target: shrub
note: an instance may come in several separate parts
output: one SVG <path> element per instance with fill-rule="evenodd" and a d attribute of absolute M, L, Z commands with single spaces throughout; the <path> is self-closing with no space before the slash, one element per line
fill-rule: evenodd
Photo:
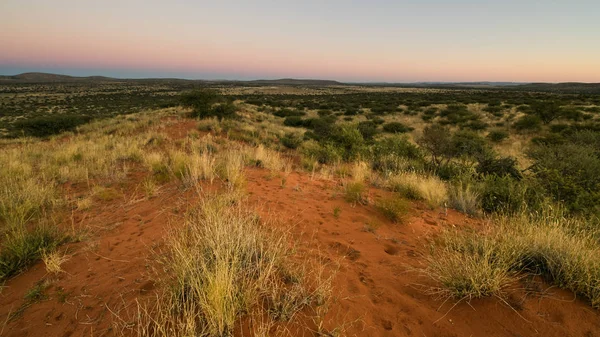
<path fill-rule="evenodd" d="M 301 127 L 305 125 L 305 122 L 301 117 L 297 116 L 288 116 L 290 117 L 286 117 L 283 123 L 284 125 L 292 127 Z"/>
<path fill-rule="evenodd" d="M 566 143 L 558 144 L 548 144 L 534 145 L 528 152 L 529 157 L 533 160 L 534 164 L 531 169 L 536 179 L 543 188 L 554 200 L 563 202 L 570 211 L 590 214 L 595 213 L 600 215 L 600 151 L 593 138 L 583 139 L 579 142 L 576 137 L 584 137 L 579 132 L 568 138 Z"/>
<path fill-rule="evenodd" d="M 378 134 L 379 130 L 378 132 L 377 124 L 371 121 L 363 121 L 358 123 L 358 129 L 361 134 L 365 140 L 372 140 L 374 136 Z"/>
<path fill-rule="evenodd" d="M 410 208 L 410 204 L 406 200 L 396 197 L 386 197 L 378 200 L 375 205 L 378 210 L 386 217 L 393 222 L 397 223 L 402 221 L 408 214 Z"/>
<path fill-rule="evenodd" d="M 488 156 L 478 162 L 478 165 L 476 166 L 476 170 L 479 174 L 488 175 L 506 176 L 507 175 L 514 179 L 519 180 L 523 177 L 520 171 L 517 167 L 517 163 L 516 159 L 509 157 L 505 157 L 497 158 L 490 156 Z"/>
<path fill-rule="evenodd" d="M 362 135 L 355 125 L 349 124 L 345 124 L 335 128 L 333 132 L 332 139 L 335 142 L 336 146 L 342 149 L 342 155 L 344 160 L 349 161 L 357 159 L 365 152 L 365 144 L 364 139 Z"/>
<path fill-rule="evenodd" d="M 363 181 L 351 181 L 345 183 L 344 188 L 344 197 L 347 202 L 356 203 L 365 203 L 368 201 L 365 197 L 365 193 L 366 187 Z"/>
<path fill-rule="evenodd" d="M 527 181 L 518 181 L 509 176 L 501 176 L 491 175 L 484 177 L 479 191 L 480 195 L 482 209 L 487 212 L 502 212 L 510 214 L 517 213 L 526 209 L 533 210 L 539 208 L 542 201 L 542 195 L 534 188 L 530 187 Z"/>
<path fill-rule="evenodd" d="M 329 143 L 320 144 L 315 141 L 309 141 L 302 144 L 300 151 L 304 156 L 308 157 L 317 162 L 321 164 L 330 164 L 338 162 L 342 159 L 341 155 L 338 148 Z"/>
<path fill-rule="evenodd" d="M 399 122 L 391 122 L 383 125 L 383 129 L 385 132 L 392 133 L 405 133 L 414 130 L 414 128 L 410 127 L 407 126 Z"/>
<path fill-rule="evenodd" d="M 501 130 L 493 130 L 488 134 L 487 138 L 491 140 L 493 142 L 498 143 L 504 140 L 509 136 L 508 132 Z"/>
<path fill-rule="evenodd" d="M 295 149 L 299 147 L 302 144 L 303 140 L 301 136 L 297 134 L 291 133 L 286 133 L 285 136 L 281 137 L 280 140 L 281 144 L 290 149 Z"/>
<path fill-rule="evenodd" d="M 302 116 L 306 115 L 307 114 L 303 111 L 299 110 L 295 110 L 284 108 L 286 109 L 275 110 L 277 111 L 273 112 L 273 115 L 280 117 Z"/>
<path fill-rule="evenodd" d="M 542 120 L 538 116 L 534 115 L 526 115 L 524 116 L 523 116 L 515 122 L 513 126 L 518 130 L 531 130 L 536 131 L 534 130 L 539 130 L 541 127 Z"/>
<path fill-rule="evenodd" d="M 199 118 L 216 117 L 220 119 L 231 118 L 235 118 L 236 116 L 237 107 L 232 103 L 225 100 L 217 91 L 209 89 L 202 89 L 184 93 L 180 96 L 181 106 L 192 108 L 192 112 L 188 115 L 193 118 Z"/>
<path fill-rule="evenodd" d="M 89 122 L 92 118 L 82 115 L 73 115 L 55 114 L 53 115 L 49 115 L 17 120 L 13 125 L 14 129 L 19 130 L 24 136 L 45 137 L 63 132 L 75 130 L 76 127 Z"/>

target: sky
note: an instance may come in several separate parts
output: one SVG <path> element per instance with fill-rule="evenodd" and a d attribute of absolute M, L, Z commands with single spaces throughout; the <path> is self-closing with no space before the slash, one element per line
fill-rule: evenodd
<path fill-rule="evenodd" d="M 341 0 L 268 1 L 138 0 L 0 0 L 0 76 L 32 71 L 51 72 L 77 76 L 100 75 L 125 78 L 168 77 L 195 79 L 241 79 L 308 78 L 331 79 L 349 82 L 442 82 L 489 81 L 526 82 L 600 82 L 600 0 L 555 0 L 452 1 L 438 0 L 373 0 L 369 1 Z"/>

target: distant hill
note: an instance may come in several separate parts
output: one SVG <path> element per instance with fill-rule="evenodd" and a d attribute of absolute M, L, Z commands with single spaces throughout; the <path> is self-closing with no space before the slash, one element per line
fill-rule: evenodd
<path fill-rule="evenodd" d="M 62 82 L 85 81 L 118 81 L 118 79 L 100 76 L 78 77 L 66 75 L 45 73 L 37 72 L 31 72 L 27 73 L 24 73 L 12 76 L 0 76 L 0 81 L 7 81 L 30 82 Z"/>
<path fill-rule="evenodd" d="M 4 81 L 30 83 L 67 82 L 84 81 L 100 81 L 107 82 L 120 81 L 118 82 L 126 81 L 145 82 L 143 81 L 162 82 L 160 81 L 169 82 L 177 81 L 188 82 L 230 83 L 236 83 L 260 85 L 295 85 L 318 86 L 341 85 L 341 82 L 330 80 L 306 79 L 293 79 L 289 78 L 270 80 L 254 80 L 248 81 L 218 80 L 213 81 L 201 80 L 189 80 L 169 78 L 126 79 L 121 79 L 99 76 L 78 77 L 65 75 L 36 72 L 32 72 L 11 76 L 0 76 L 0 81 Z"/>
<path fill-rule="evenodd" d="M 123 79 L 100 76 L 79 77 L 57 74 L 34 72 L 30 72 L 12 76 L 0 76 L 0 83 L 40 83 L 97 82 L 129 82 L 194 83 L 236 85 L 277 86 L 283 85 L 300 86 L 322 86 L 349 85 L 372 86 L 407 87 L 430 88 L 461 89 L 515 90 L 545 92 L 584 94 L 600 94 L 600 83 L 582 83 L 576 82 L 554 83 L 526 83 L 504 82 L 436 82 L 402 83 L 371 82 L 357 83 L 345 83 L 332 80 L 308 79 L 296 79 L 288 78 L 268 80 L 252 80 L 248 81 L 230 80 L 190 80 L 170 78 Z"/>
<path fill-rule="evenodd" d="M 554 84 L 550 83 L 533 83 L 520 85 L 515 88 L 528 91 L 542 91 L 546 92 L 567 93 L 592 94 L 600 94 L 600 83 L 591 83 L 569 82 L 565 82 L 563 83 L 558 83 Z"/>
<path fill-rule="evenodd" d="M 342 85 L 343 83 L 337 81 L 331 80 L 306 79 L 296 79 L 287 78 L 283 79 L 267 80 L 263 80 L 241 81 L 242 82 L 251 84 L 268 85 L 304 85 L 321 86 L 338 85 Z"/>

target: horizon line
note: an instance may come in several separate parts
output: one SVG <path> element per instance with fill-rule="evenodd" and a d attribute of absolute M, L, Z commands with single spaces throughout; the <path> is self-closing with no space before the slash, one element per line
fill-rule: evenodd
<path fill-rule="evenodd" d="M 199 81 L 226 82 L 241 82 L 264 81 L 298 80 L 305 81 L 328 81 L 337 82 L 341 84 L 433 84 L 453 84 L 502 83 L 519 85 L 524 84 L 534 84 L 538 83 L 543 84 L 576 83 L 587 84 L 600 84 L 600 82 L 583 82 L 577 81 L 557 82 L 523 81 L 505 81 L 485 80 L 463 81 L 437 81 L 433 80 L 423 81 L 409 81 L 405 82 L 399 81 L 378 81 L 374 80 L 360 81 L 345 81 L 328 78 L 300 77 L 257 77 L 249 79 L 235 78 L 237 79 L 215 78 L 205 78 L 199 77 L 195 78 L 187 77 L 159 76 L 151 77 L 124 77 L 110 76 L 93 73 L 82 75 L 70 75 L 66 73 L 61 73 L 38 71 L 28 71 L 15 74 L 0 73 L 0 76 L 9 77 L 14 77 L 29 74 L 55 75 L 76 78 L 82 78 L 101 77 L 109 79 L 122 80 L 176 80 Z"/>

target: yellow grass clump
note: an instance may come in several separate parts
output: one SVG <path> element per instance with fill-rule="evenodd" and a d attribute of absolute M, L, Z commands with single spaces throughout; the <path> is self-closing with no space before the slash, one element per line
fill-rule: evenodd
<path fill-rule="evenodd" d="M 438 178 L 434 176 L 430 176 L 413 172 L 404 172 L 393 175 L 388 178 L 388 185 L 391 190 L 398 192 L 404 197 L 415 200 L 424 200 L 432 208 L 443 206 L 448 198 L 448 194 L 446 184 Z"/>

